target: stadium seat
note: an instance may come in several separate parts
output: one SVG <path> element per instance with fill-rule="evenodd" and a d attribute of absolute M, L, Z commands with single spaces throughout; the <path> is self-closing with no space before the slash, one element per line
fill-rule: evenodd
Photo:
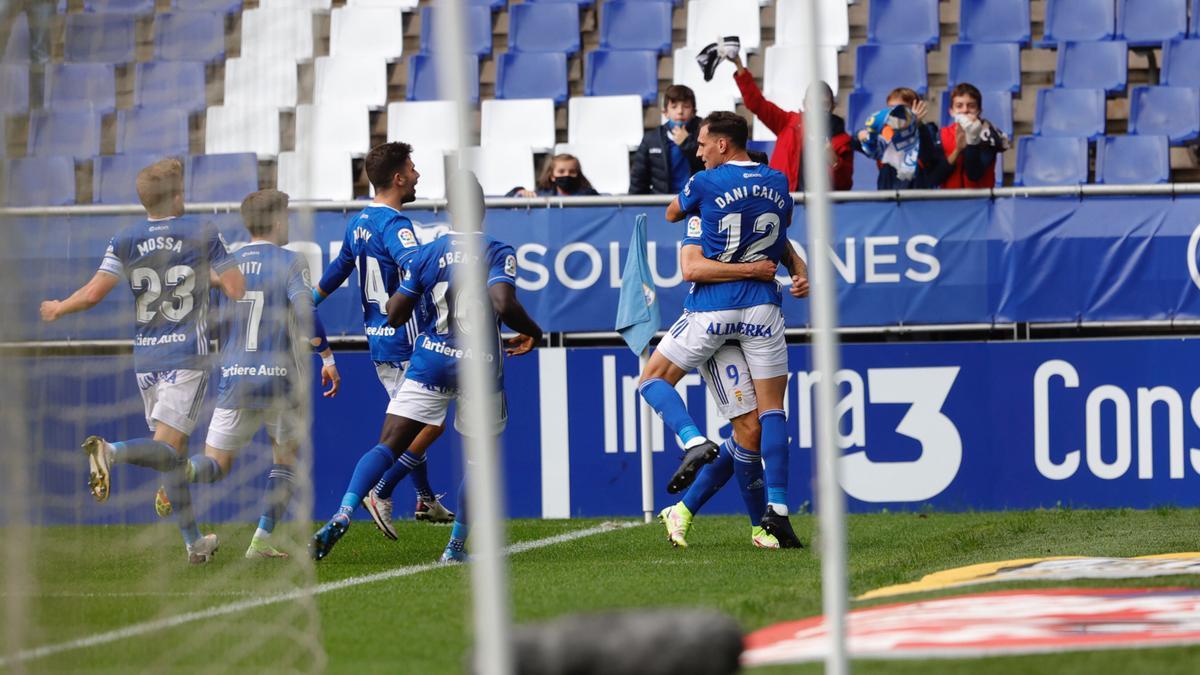
<path fill-rule="evenodd" d="M 445 199 L 445 171 L 446 157 L 443 150 L 439 148 L 432 148 L 425 145 L 414 147 L 411 156 L 415 167 L 420 174 L 416 189 L 416 198 L 421 199 Z"/>
<path fill-rule="evenodd" d="M 155 10 L 155 0 L 84 0 L 83 5 L 84 12 L 100 14 L 118 14 L 141 15 L 153 14 Z"/>
<path fill-rule="evenodd" d="M 28 155 L 41 157 L 58 156 L 71 156 L 83 159 L 92 157 L 100 154 L 101 116 L 90 109 L 65 111 L 43 109 L 31 113 L 29 118 Z"/>
<path fill-rule="evenodd" d="M 205 154 L 253 152 L 260 157 L 273 157 L 279 153 L 279 117 L 277 108 L 265 105 L 258 106 L 244 105 L 224 105 L 207 108 L 205 134 Z"/>
<path fill-rule="evenodd" d="M 135 60 L 135 16 L 121 14 L 69 14 L 66 18 L 64 53 L 65 61 L 80 62 L 123 63 Z"/>
<path fill-rule="evenodd" d="M 757 0 L 689 0 L 687 7 L 687 20 L 686 45 L 696 51 L 724 36 L 739 36 L 742 53 L 755 53 L 759 50 L 761 33 L 759 4 Z"/>
<path fill-rule="evenodd" d="M 603 50 L 599 49 L 588 52 L 585 56 L 584 81 L 584 93 L 588 96 L 616 96 L 630 94 L 639 95 L 646 105 L 652 105 L 656 102 L 658 94 L 658 53 L 654 51 Z"/>
<path fill-rule="evenodd" d="M 884 45 L 866 44 L 858 46 L 857 51 L 855 84 L 857 89 L 890 91 L 898 87 L 910 87 L 924 96 L 927 90 L 927 72 L 925 48 L 921 45 Z"/>
<path fill-rule="evenodd" d="M 495 144 L 512 144 L 529 146 L 537 153 L 550 151 L 555 142 L 555 123 L 554 102 L 550 99 L 529 99 L 495 100 L 488 99 L 481 103 L 480 143 L 484 146 Z"/>
<path fill-rule="evenodd" d="M 796 46 L 806 44 L 807 24 L 809 16 L 809 0 L 776 0 L 775 46 Z M 818 45 L 834 47 L 841 51 L 849 45 L 849 26 L 847 4 L 842 0 L 818 0 L 820 7 L 819 19 L 821 23 L 816 30 Z"/>
<path fill-rule="evenodd" d="M 886 107 L 887 95 L 890 89 L 876 91 L 858 90 L 851 92 L 847 104 L 848 115 L 846 120 L 847 130 L 852 136 L 860 129 L 864 127 L 867 117 Z"/>
<path fill-rule="evenodd" d="M 1114 37 L 1116 25 L 1114 0 L 1045 0 L 1044 40 L 1038 46 L 1055 49 L 1060 42 L 1073 41 L 1096 41 L 1109 40 Z"/>
<path fill-rule="evenodd" d="M 1016 43 L 994 43 L 976 44 L 959 42 L 951 46 L 950 53 L 948 86 L 952 88 L 955 84 L 967 82 L 982 90 L 1006 90 L 1019 95 L 1021 84 L 1020 49 Z"/>
<path fill-rule="evenodd" d="M 1190 0 L 1190 19 L 1188 37 L 1200 37 L 1200 0 Z"/>
<path fill-rule="evenodd" d="M 1058 51 L 1055 81 L 1055 86 L 1071 88 L 1101 88 L 1112 94 L 1123 93 L 1127 82 L 1128 60 L 1128 48 L 1124 41 L 1107 41 L 1105 42 L 1067 42 L 1061 45 Z"/>
<path fill-rule="evenodd" d="M 1088 141 L 1083 138 L 1027 136 L 1018 139 L 1015 180 L 1014 184 L 1018 186 L 1058 186 L 1083 184 L 1087 182 L 1088 164 Z"/>
<path fill-rule="evenodd" d="M 695 59 L 698 48 L 684 47 L 675 50 L 673 61 L 673 83 L 689 86 L 696 94 L 699 114 L 699 103 L 701 98 L 718 99 L 723 100 L 727 99 L 740 100 L 741 95 L 733 76 L 736 67 L 726 59 L 719 64 L 712 79 L 708 82 L 704 81 L 702 72 Z"/>
<path fill-rule="evenodd" d="M 927 50 L 936 48 L 940 39 L 940 34 L 938 0 L 872 0 L 869 5 L 867 35 L 869 42 L 877 44 L 923 44 Z"/>
<path fill-rule="evenodd" d="M 409 101 L 430 101 L 443 100 L 449 97 L 440 95 L 440 86 L 436 58 L 431 54 L 415 54 L 409 57 L 406 96 Z M 468 66 L 467 79 L 470 96 L 472 103 L 477 103 L 479 99 L 479 81 L 478 62 L 468 58 Z"/>
<path fill-rule="evenodd" d="M 523 3 L 509 8 L 508 50 L 512 51 L 533 52 L 564 52 L 569 56 L 578 52 L 581 47 L 579 23 L 579 10 L 577 5 L 566 3 Z"/>
<path fill-rule="evenodd" d="M 506 195 L 513 187 L 524 187 L 532 189 L 536 182 L 533 163 L 533 153 L 529 147 L 503 144 L 496 144 L 487 146 L 471 146 L 464 148 L 460 160 L 460 167 L 473 171 L 480 182 L 485 195 L 492 196 Z"/>
<path fill-rule="evenodd" d="M 258 189 L 258 166 L 256 156 L 252 153 L 234 153 L 230 154 L 211 154 L 190 156 L 187 160 L 185 176 L 187 182 L 186 201 L 194 203 L 217 202 L 239 202 L 248 194 Z"/>
<path fill-rule="evenodd" d="M 1014 132 L 1012 93 L 1008 91 L 980 91 L 983 97 L 982 116 L 1011 138 Z M 951 89 L 947 89 L 942 96 L 941 116 L 940 123 L 943 127 L 948 125 L 952 122 L 950 113 L 951 99 Z"/>
<path fill-rule="evenodd" d="M 630 152 L 624 145 L 609 143 L 587 143 L 585 144 L 559 144 L 554 147 L 554 154 L 571 154 L 578 159 L 582 172 L 596 191 L 602 194 L 624 194 L 628 192 L 630 181 Z"/>
<path fill-rule="evenodd" d="M 1101 138 L 1097 144 L 1095 182 L 1099 184 L 1150 184 L 1170 182 L 1170 145 L 1166 136 L 1150 135 L 1110 136 Z"/>
<path fill-rule="evenodd" d="M 496 98 L 506 99 L 529 98 L 552 98 L 557 105 L 565 102 L 568 94 L 567 69 L 567 58 L 564 53 L 546 52 L 535 53 L 519 52 L 507 52 L 497 57 Z"/>
<path fill-rule="evenodd" d="M 160 60 L 208 62 L 225 59 L 225 18 L 221 13 L 188 11 L 189 12 L 166 12 L 157 15 L 155 21 L 155 58 Z"/>
<path fill-rule="evenodd" d="M 1200 87 L 1200 39 L 1191 39 L 1165 43 L 1163 49 L 1162 70 L 1160 76 L 1161 84 L 1171 86 Z"/>
<path fill-rule="evenodd" d="M 298 93 L 298 75 L 296 62 L 288 60 L 278 60 L 259 57 L 253 58 L 232 58 L 225 61 L 225 69 L 224 104 L 228 106 L 273 106 L 277 108 L 288 108 L 296 106 Z"/>
<path fill-rule="evenodd" d="M 490 7 L 481 5 L 470 5 L 463 8 L 467 16 L 467 51 L 480 57 L 492 55 L 492 17 Z M 422 7 L 420 14 L 421 24 L 419 44 L 421 52 L 427 54 L 433 53 L 434 49 L 433 44 L 436 38 L 436 30 L 434 20 L 434 7 Z"/>
<path fill-rule="evenodd" d="M 640 97 L 628 95 L 622 96 L 571 97 L 568 102 L 567 134 L 569 144 L 595 143 L 619 143 L 632 150 L 639 146 L 643 135 L 643 106 Z"/>
<path fill-rule="evenodd" d="M 274 9 L 255 8 L 244 11 L 241 16 L 242 25 L 241 58 L 258 57 L 258 61 L 293 61 L 306 60 L 313 57 L 313 15 L 308 9 Z"/>
<path fill-rule="evenodd" d="M 19 13 L 12 21 L 1 61 L 5 64 L 30 64 L 30 36 L 27 19 L 25 13 Z"/>
<path fill-rule="evenodd" d="M 1036 112 L 1034 123 L 1034 134 L 1040 136 L 1068 136 L 1093 139 L 1103 135 L 1105 131 L 1105 101 L 1104 92 L 1099 89 L 1070 89 L 1046 88 L 1038 91 Z"/>
<path fill-rule="evenodd" d="M 799 110 L 806 92 L 808 77 L 805 71 L 805 61 L 809 49 L 804 46 L 788 46 L 772 45 L 765 50 L 765 58 L 763 82 L 763 92 L 767 98 L 785 109 Z M 836 97 L 839 91 L 836 48 L 831 47 L 819 47 L 822 54 L 818 69 L 820 79 L 829 85 Z"/>
<path fill-rule="evenodd" d="M 6 201 L 10 207 L 74 205 L 76 199 L 74 160 L 69 157 L 55 156 L 53 157 L 35 157 L 11 160 L 7 162 L 6 177 Z"/>
<path fill-rule="evenodd" d="M 1019 43 L 1027 46 L 1031 40 L 1030 0 L 962 0 L 959 20 L 959 43 Z"/>
<path fill-rule="evenodd" d="M 136 65 L 136 81 L 134 91 L 134 101 L 136 106 L 151 107 L 172 107 L 182 109 L 192 114 L 204 110 L 207 104 L 206 97 L 205 64 L 200 62 L 164 61 L 141 63 Z"/>
<path fill-rule="evenodd" d="M 170 156 L 185 156 L 188 152 L 188 111 L 172 108 L 136 108 L 117 112 L 116 152 L 120 153 L 141 154 L 154 154 Z"/>
<path fill-rule="evenodd" d="M 568 4 L 574 4 L 580 7 L 589 7 L 595 4 L 595 0 L 526 0 L 529 2 L 547 4 L 561 3 Z M 477 2 L 486 2 L 486 0 L 470 0 Z"/>
<path fill-rule="evenodd" d="M 736 99 L 732 96 L 717 91 L 709 90 L 699 90 L 694 92 L 696 96 L 697 105 L 696 106 L 697 116 L 702 118 L 712 112 L 717 111 L 731 111 L 736 112 Z"/>
<path fill-rule="evenodd" d="M 387 110 L 387 141 L 410 141 L 420 139 L 419 146 L 444 150 L 458 147 L 458 125 L 452 121 L 456 118 L 456 104 L 451 101 L 407 101 L 389 103 Z"/>
<path fill-rule="evenodd" d="M 1127 41 L 1130 46 L 1137 47 L 1160 46 L 1162 42 L 1184 38 L 1186 33 L 1187 19 L 1187 0 L 1137 0 L 1133 3 L 1128 0 L 1118 0 L 1117 15 L 1117 38 Z"/>
<path fill-rule="evenodd" d="M 672 5 L 668 1 L 613 0 L 603 5 L 600 15 L 599 46 L 604 49 L 617 50 L 652 50 L 664 55 L 670 54 L 672 43 Z"/>
<path fill-rule="evenodd" d="M 332 5 L 332 0 L 259 0 L 259 6 L 266 9 L 284 9 L 289 10 L 302 9 L 309 12 L 318 11 L 327 11 L 331 9 Z"/>
<path fill-rule="evenodd" d="M 344 201 L 353 199 L 353 182 L 352 163 L 349 154 L 330 151 L 296 152 L 280 152 L 278 159 L 278 189 L 287 193 L 292 200 L 333 200 Z"/>
<path fill-rule="evenodd" d="M 376 8 L 399 9 L 403 12 L 413 12 L 418 8 L 419 0 L 347 0 L 346 6 L 357 8 Z M 486 0 L 488 4 L 496 4 L 491 0 Z M 503 4 L 504 0 L 496 0 Z M 474 4 L 480 4 L 476 2 Z"/>
<path fill-rule="evenodd" d="M 365 156 L 370 148 L 370 115 L 365 105 L 351 103 L 298 104 L 295 113 L 295 150 L 300 151 L 334 151 L 346 153 L 353 157 Z"/>
<path fill-rule="evenodd" d="M 382 59 L 363 56 L 334 56 L 332 57 L 320 57 L 315 60 L 315 83 L 313 93 L 313 103 L 354 103 L 376 108 L 383 108 L 387 102 L 387 65 Z"/>
<path fill-rule="evenodd" d="M 12 64 L 0 65 L 0 115 L 12 113 L 23 114 L 30 110 L 30 80 L 28 68 L 24 65 Z"/>
<path fill-rule="evenodd" d="M 112 113 L 116 108 L 115 68 L 111 63 L 59 63 L 46 65 L 46 80 L 44 90 L 44 107 L 62 111 L 71 110 L 90 110 L 100 114 Z"/>
<path fill-rule="evenodd" d="M 98 204 L 140 204 L 136 191 L 135 180 L 139 171 L 162 158 L 161 155 L 149 154 L 143 155 L 131 154 L 100 156 L 93 159 L 93 179 L 92 202 Z"/>
<path fill-rule="evenodd" d="M 1186 87 L 1140 86 L 1133 88 L 1130 97 L 1129 133 L 1141 135 L 1163 135 L 1168 137 L 1172 145 L 1182 145 L 1200 138 L 1200 90 Z"/>
<path fill-rule="evenodd" d="M 855 152 L 853 162 L 852 191 L 876 191 L 878 187 L 879 168 L 876 161 L 859 152 Z"/>
<path fill-rule="evenodd" d="M 330 55 L 335 57 L 346 56 L 360 56 L 380 58 L 391 61 L 399 59 L 403 52 L 403 16 L 399 8 L 353 7 L 339 7 L 332 10 L 330 29 Z"/>
<path fill-rule="evenodd" d="M 172 9 L 176 10 L 195 11 L 209 11 L 221 13 L 225 15 L 240 13 L 242 8 L 243 0 L 172 0 L 171 5 Z"/>

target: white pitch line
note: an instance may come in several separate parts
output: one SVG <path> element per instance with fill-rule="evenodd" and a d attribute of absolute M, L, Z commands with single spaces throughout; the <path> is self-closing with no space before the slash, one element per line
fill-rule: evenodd
<path fill-rule="evenodd" d="M 227 615 L 351 587 L 408 576 L 446 567 L 437 562 L 398 568 L 382 572 L 323 583 L 311 588 L 298 589 L 274 596 L 246 600 L 142 623 L 66 642 L 39 647 L 0 657 L 0 668 L 15 664 L 43 658 L 65 652 L 97 646 L 166 629 L 177 627 L 188 623 Z M 506 547 L 507 556 L 575 540 L 601 533 L 643 525 L 641 522 L 606 522 L 594 527 L 536 540 L 519 542 Z"/>

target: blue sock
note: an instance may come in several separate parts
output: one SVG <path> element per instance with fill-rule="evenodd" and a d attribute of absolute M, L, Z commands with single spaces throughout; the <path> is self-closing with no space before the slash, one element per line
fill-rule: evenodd
<path fill-rule="evenodd" d="M 693 439 L 702 436 L 696 424 L 688 413 L 684 402 L 675 389 L 664 380 L 655 378 L 648 380 L 639 387 L 639 392 L 643 398 L 660 416 L 668 427 L 684 442 L 685 446 Z"/>
<path fill-rule="evenodd" d="M 468 524 L 468 503 L 466 489 L 466 478 L 465 475 L 460 483 L 459 492 L 459 507 L 456 513 L 451 535 L 451 541 L 457 540 L 461 542 L 466 540 L 469 531 Z"/>
<path fill-rule="evenodd" d="M 377 496 L 384 499 L 390 499 L 397 484 L 411 473 L 416 471 L 417 466 L 423 468 L 425 459 L 423 454 L 418 456 L 410 451 L 405 451 L 378 481 L 374 488 Z"/>
<path fill-rule="evenodd" d="M 341 502 L 339 513 L 348 516 L 352 515 L 357 508 L 362 498 L 382 476 L 395 462 L 395 457 L 387 446 L 380 444 L 368 451 L 361 457 L 356 466 Z"/>
<path fill-rule="evenodd" d="M 186 463 L 178 462 L 176 467 L 164 476 L 164 488 L 173 506 L 173 511 L 177 516 L 180 530 L 186 545 L 190 546 L 194 542 L 201 537 L 195 519 L 191 500 L 190 489 L 186 473 Z"/>
<path fill-rule="evenodd" d="M 765 512 L 767 504 L 763 466 L 760 453 L 749 451 L 731 440 L 733 450 L 734 470 L 748 516 L 752 525 L 757 526 L 761 524 L 761 519 Z"/>
<path fill-rule="evenodd" d="M 410 476 L 415 490 L 418 497 L 423 501 L 429 502 L 434 500 L 435 496 L 428 477 L 428 470 L 426 462 L 426 453 L 420 454 L 420 464 L 411 471 Z"/>
<path fill-rule="evenodd" d="M 762 456 L 765 467 L 765 479 L 768 503 L 786 507 L 788 482 L 789 454 L 787 443 L 786 418 L 783 411 L 777 409 L 763 412 L 760 416 Z"/>
<path fill-rule="evenodd" d="M 112 442 L 113 450 L 112 459 L 113 463 L 123 463 L 146 467 L 162 472 L 170 471 L 180 464 L 182 460 L 173 448 L 168 444 L 149 438 L 139 438 L 120 442 Z"/>
<path fill-rule="evenodd" d="M 265 497 L 264 511 L 259 521 L 258 527 L 268 533 L 273 532 L 274 526 L 285 514 L 294 489 L 294 474 L 290 465 L 274 464 L 269 471 Z"/>
<path fill-rule="evenodd" d="M 214 458 L 202 455 L 195 455 L 188 460 L 192 468 L 192 483 L 213 483 L 221 479 L 224 475 L 221 470 L 220 466 Z"/>
<path fill-rule="evenodd" d="M 683 503 L 693 515 L 697 514 L 707 501 L 714 495 L 728 482 L 734 471 L 733 456 L 728 447 L 732 442 L 731 438 L 720 445 L 718 457 L 712 462 L 704 466 L 698 474 L 693 483 L 682 498 Z"/>

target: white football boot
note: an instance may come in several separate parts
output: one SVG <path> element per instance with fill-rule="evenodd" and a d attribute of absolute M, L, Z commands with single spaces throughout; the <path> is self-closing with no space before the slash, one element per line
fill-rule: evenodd
<path fill-rule="evenodd" d="M 190 564 L 204 564 L 209 562 L 217 551 L 219 547 L 218 537 L 214 532 L 201 537 L 187 547 L 188 556 Z"/>
<path fill-rule="evenodd" d="M 363 505 L 371 516 L 377 528 L 388 538 L 392 540 L 397 540 L 398 536 L 393 525 L 393 504 L 391 499 L 385 499 L 378 497 L 372 488 L 362 500 Z"/>

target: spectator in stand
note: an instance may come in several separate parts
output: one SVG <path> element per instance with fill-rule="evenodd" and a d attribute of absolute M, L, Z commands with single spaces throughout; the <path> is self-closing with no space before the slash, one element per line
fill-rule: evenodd
<path fill-rule="evenodd" d="M 514 188 L 506 196 L 535 197 L 558 196 L 594 196 L 598 194 L 583 173 L 578 158 L 570 154 L 564 153 L 546 158 L 534 191 L 521 187 Z"/>
<path fill-rule="evenodd" d="M 694 92 L 688 87 L 683 85 L 672 85 L 665 90 L 662 112 L 668 120 L 658 128 L 646 132 L 631 161 L 629 194 L 678 194 L 692 174 L 704 169 L 703 161 L 697 157 L 700 120 L 696 115 L 696 104 Z"/>
<path fill-rule="evenodd" d="M 950 125 L 941 129 L 940 141 L 951 170 L 941 187 L 949 189 L 991 188 L 996 185 L 995 165 L 997 155 L 1009 149 L 1009 140 L 1004 133 L 982 117 L 982 95 L 976 87 L 968 83 L 960 83 L 950 92 L 951 100 L 950 111 L 954 120 Z"/>
<path fill-rule="evenodd" d="M 910 175 L 902 177 L 899 169 L 893 164 L 882 160 L 880 151 L 873 153 L 871 149 L 878 149 L 878 145 L 873 142 L 873 133 L 867 128 L 860 129 L 854 140 L 855 149 L 876 160 L 879 170 L 877 190 L 935 189 L 941 186 L 953 169 L 941 147 L 940 135 L 936 124 L 922 122 L 927 106 L 916 91 L 902 86 L 890 92 L 886 100 L 887 110 L 900 106 L 906 108 L 917 125 L 915 167 Z M 883 111 L 871 115 L 872 120 Z M 895 112 L 903 115 L 903 110 Z"/>
<path fill-rule="evenodd" d="M 802 156 L 804 136 L 803 125 L 804 113 L 799 111 L 786 111 L 764 97 L 738 53 L 734 52 L 726 57 L 736 64 L 735 79 L 746 107 L 776 135 L 777 139 L 769 166 L 782 172 L 787 178 L 790 191 L 803 191 L 803 171 Z M 853 170 L 853 145 L 851 137 L 846 133 L 845 120 L 840 116 L 833 114 L 834 100 L 832 89 L 824 81 L 809 85 L 818 87 L 822 95 L 822 111 L 828 115 L 828 138 L 825 146 L 831 174 L 831 188 L 835 190 L 850 190 L 852 186 Z"/>

